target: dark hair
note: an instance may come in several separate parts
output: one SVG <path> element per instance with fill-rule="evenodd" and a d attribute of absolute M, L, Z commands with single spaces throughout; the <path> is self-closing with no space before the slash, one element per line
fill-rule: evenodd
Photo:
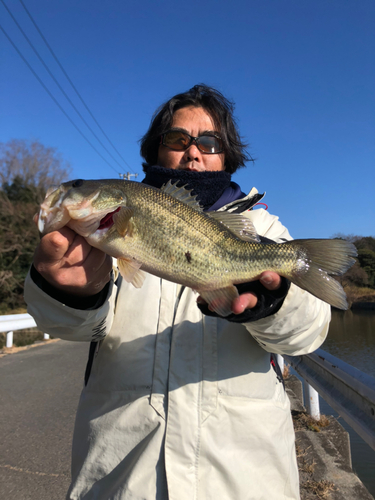
<path fill-rule="evenodd" d="M 160 143 L 160 135 L 171 127 L 174 113 L 179 109 L 190 106 L 201 107 L 209 113 L 223 141 L 225 157 L 225 170 L 229 173 L 234 173 L 239 167 L 244 167 L 246 161 L 253 161 L 251 157 L 246 150 L 247 145 L 242 142 L 233 116 L 234 104 L 223 96 L 218 90 L 203 84 L 196 85 L 186 92 L 175 96 L 158 108 L 152 118 L 150 126 L 147 132 L 140 141 L 141 147 L 141 155 L 146 161 L 142 164 L 145 171 L 149 166 L 156 165 L 158 156 L 158 150 Z"/>

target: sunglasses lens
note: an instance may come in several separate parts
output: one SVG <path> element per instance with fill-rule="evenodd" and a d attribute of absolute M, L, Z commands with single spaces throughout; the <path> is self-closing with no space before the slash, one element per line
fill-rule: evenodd
<path fill-rule="evenodd" d="M 162 135 L 163 138 L 162 143 L 169 148 L 176 151 L 184 151 L 190 146 L 192 142 L 192 138 L 187 134 L 181 131 L 177 131 L 171 130 Z M 218 137 L 211 135 L 202 135 L 196 139 L 196 143 L 199 150 L 204 153 L 209 154 L 213 154 L 218 153 L 223 151 L 223 147 L 222 140 Z"/>
<path fill-rule="evenodd" d="M 181 151 L 186 150 L 189 145 L 190 141 L 190 137 L 186 134 L 180 131 L 171 131 L 163 135 L 163 144 L 168 147 L 174 150 Z"/>
<path fill-rule="evenodd" d="M 199 149 L 203 152 L 213 154 L 222 151 L 222 142 L 220 138 L 213 136 L 205 135 L 203 135 L 199 137 L 198 141 Z"/>

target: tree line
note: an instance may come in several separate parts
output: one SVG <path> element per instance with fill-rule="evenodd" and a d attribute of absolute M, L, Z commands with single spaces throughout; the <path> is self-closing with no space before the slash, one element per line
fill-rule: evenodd
<path fill-rule="evenodd" d="M 43 200 L 46 189 L 52 185 L 58 185 L 69 178 L 70 168 L 68 163 L 64 161 L 55 148 L 47 148 L 37 141 L 12 140 L 6 143 L 0 143 L 0 314 L 4 314 L 12 310 L 24 307 L 23 294 L 23 284 L 33 258 L 33 254 L 39 240 L 39 234 L 32 217 L 38 212 L 39 206 Z M 367 287 L 375 289 L 375 238 L 368 236 L 359 236 L 338 234 L 333 237 L 345 239 L 353 242 L 358 251 L 358 258 L 355 265 L 340 279 L 343 285 L 350 285 L 358 287 Z"/>
<path fill-rule="evenodd" d="M 375 238 L 368 236 L 366 237 L 354 235 L 344 235 L 340 234 L 335 236 L 351 242 L 356 246 L 358 254 L 356 262 L 342 277 L 342 283 L 352 285 L 359 287 L 367 287 L 375 290 Z"/>
<path fill-rule="evenodd" d="M 54 148 L 44 146 L 38 141 L 14 140 L 4 143 L 0 143 L 0 315 L 25 306 L 23 298 L 23 284 L 33 258 L 33 254 L 39 240 L 39 234 L 32 217 L 38 212 L 39 206 L 43 200 L 47 188 L 52 185 L 58 185 L 69 177 L 70 166 Z"/>

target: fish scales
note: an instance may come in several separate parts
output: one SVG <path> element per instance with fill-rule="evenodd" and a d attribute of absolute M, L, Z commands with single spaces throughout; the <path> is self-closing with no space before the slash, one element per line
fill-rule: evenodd
<path fill-rule="evenodd" d="M 284 276 L 300 287 L 339 308 L 347 308 L 346 296 L 341 286 L 332 276 L 344 273 L 354 262 L 355 248 L 351 243 L 341 240 L 294 240 L 283 243 L 262 244 L 254 240 L 249 221 L 242 215 L 204 213 L 189 192 L 170 183 L 160 190 L 156 188 L 132 181 L 117 180 L 89 181 L 77 180 L 62 184 L 56 191 L 48 193 L 40 211 L 38 225 L 42 234 L 56 230 L 66 225 L 86 238 L 90 244 L 117 258 L 119 269 L 124 278 L 136 286 L 141 286 L 144 271 L 197 290 L 218 314 L 226 317 L 231 311 L 231 303 L 238 293 L 234 285 L 256 279 L 263 271 L 270 270 Z"/>
<path fill-rule="evenodd" d="M 223 268 L 227 271 L 232 267 L 230 261 L 231 248 L 225 249 L 225 242 L 232 240 L 235 244 L 239 242 L 227 228 L 201 213 L 158 190 L 134 183 L 128 197 L 129 204 L 134 210 L 135 235 L 126 243 L 126 248 L 129 253 L 137 255 L 140 260 L 148 260 L 142 268 L 156 273 L 158 268 L 163 277 L 178 279 L 188 285 L 200 286 L 206 285 L 211 276 L 223 275 L 213 284 L 225 286 L 230 283 L 230 279 L 226 279 L 222 272 Z M 152 220 L 151 226 L 147 220 Z M 142 196 L 138 195 L 141 190 Z"/>
<path fill-rule="evenodd" d="M 253 279 L 266 269 L 287 272 L 292 266 L 293 250 L 285 247 L 280 253 L 280 245 L 263 245 L 246 243 L 234 236 L 226 227 L 212 219 L 207 215 L 175 200 L 162 192 L 152 189 L 142 189 L 142 198 L 137 192 L 142 185 L 134 183 L 133 187 L 135 196 L 128 195 L 129 204 L 135 208 L 134 218 L 138 217 L 138 221 L 144 221 L 148 218 L 154 220 L 151 227 L 146 223 L 135 223 L 139 232 L 129 243 L 129 253 L 133 253 L 143 260 L 147 258 L 149 262 L 142 268 L 157 274 L 157 267 L 164 278 L 178 280 L 189 286 L 204 288 L 225 287 L 231 284 L 247 282 Z M 278 260 L 278 266 L 274 265 L 276 253 L 284 257 Z M 160 269 L 160 262 L 166 263 Z"/>

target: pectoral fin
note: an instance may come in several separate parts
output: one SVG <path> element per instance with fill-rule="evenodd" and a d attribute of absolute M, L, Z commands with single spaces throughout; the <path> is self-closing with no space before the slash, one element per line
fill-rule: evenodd
<path fill-rule="evenodd" d="M 201 296 L 215 312 L 221 316 L 226 317 L 232 313 L 231 306 L 234 299 L 239 296 L 238 289 L 232 285 L 225 288 L 213 290 L 199 291 L 198 292 Z"/>
<path fill-rule="evenodd" d="M 141 264 L 138 262 L 131 259 L 122 258 L 118 258 L 117 263 L 120 273 L 125 280 L 130 283 L 136 288 L 141 288 L 143 284 L 145 277 L 146 276 L 144 272 L 140 270 Z"/>
<path fill-rule="evenodd" d="M 118 232 L 122 237 L 127 235 L 131 236 L 133 231 L 133 223 L 131 219 L 134 213 L 132 208 L 128 207 L 121 207 L 120 211 L 113 216 L 113 220 L 116 228 Z"/>

